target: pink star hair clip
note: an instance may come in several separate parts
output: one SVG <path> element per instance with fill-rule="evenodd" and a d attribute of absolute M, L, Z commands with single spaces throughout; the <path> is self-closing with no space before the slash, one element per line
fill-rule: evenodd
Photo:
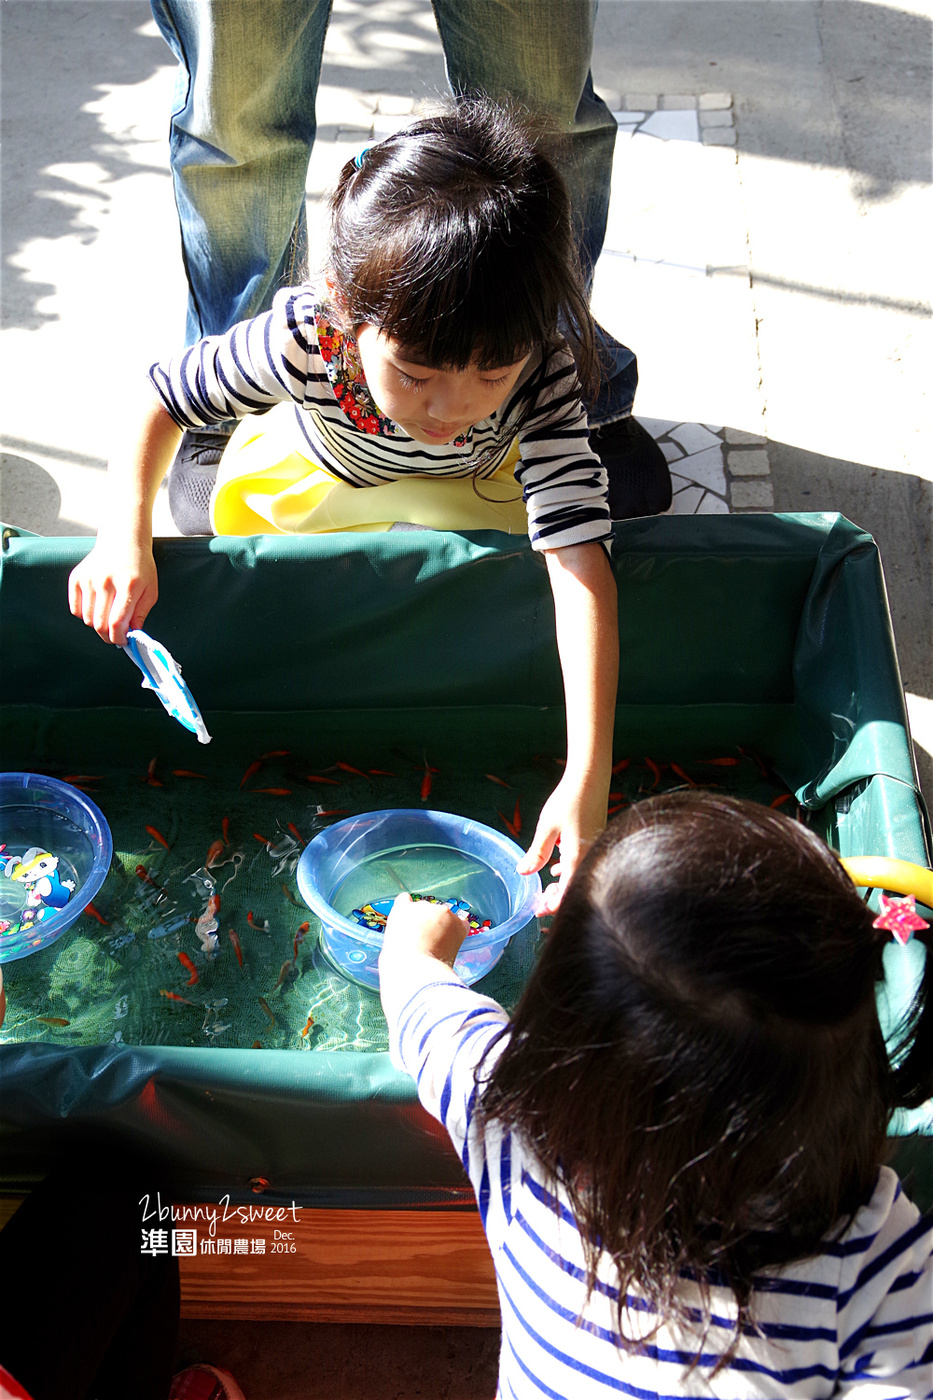
<path fill-rule="evenodd" d="M 873 922 L 873 928 L 890 931 L 901 945 L 906 945 L 915 930 L 930 928 L 929 923 L 917 914 L 915 896 L 911 894 L 903 898 L 890 898 L 882 893 L 880 897 L 881 913 Z"/>

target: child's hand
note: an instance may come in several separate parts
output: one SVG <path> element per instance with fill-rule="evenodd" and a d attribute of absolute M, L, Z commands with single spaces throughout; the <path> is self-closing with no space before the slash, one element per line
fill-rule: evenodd
<path fill-rule="evenodd" d="M 395 898 L 385 929 L 383 952 L 404 954 L 412 952 L 426 954 L 452 967 L 468 931 L 467 922 L 453 914 L 448 906 L 427 901 L 413 901 L 406 892 Z"/>
<path fill-rule="evenodd" d="M 525 857 L 517 866 L 518 873 L 530 874 L 542 869 L 558 845 L 559 851 L 558 859 L 549 869 L 558 880 L 544 889 L 538 911 L 542 915 L 554 914 L 571 878 L 590 846 L 606 824 L 606 800 L 600 783 L 583 788 L 564 777 L 542 808 L 533 839 Z"/>
<path fill-rule="evenodd" d="M 131 542 L 114 543 L 112 539 L 101 537 L 86 558 L 72 570 L 69 580 L 69 603 L 71 612 L 95 630 L 102 639 L 120 646 L 125 644 L 127 630 L 141 626 L 158 597 L 158 581 L 151 545 Z"/>

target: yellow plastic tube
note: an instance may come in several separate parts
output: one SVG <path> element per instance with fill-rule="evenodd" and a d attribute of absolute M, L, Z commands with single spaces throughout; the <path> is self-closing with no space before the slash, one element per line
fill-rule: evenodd
<path fill-rule="evenodd" d="M 933 908 L 933 871 L 911 862 L 892 858 L 866 856 L 842 858 L 842 863 L 850 877 L 857 886 L 879 888 L 893 891 L 901 895 L 914 895 L 916 899 L 929 908 Z"/>

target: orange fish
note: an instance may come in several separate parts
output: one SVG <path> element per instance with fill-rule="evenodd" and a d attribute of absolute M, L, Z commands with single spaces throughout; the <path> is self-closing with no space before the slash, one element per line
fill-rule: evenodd
<path fill-rule="evenodd" d="M 159 995 L 173 1001 L 191 1005 L 196 1004 L 179 994 L 161 988 Z"/>
<path fill-rule="evenodd" d="M 610 817 L 617 813 L 629 804 L 627 802 L 623 801 L 609 808 L 607 812 L 607 817 Z"/>
<path fill-rule="evenodd" d="M 368 769 L 369 773 L 373 775 L 397 777 L 397 774 L 389 770 L 383 770 L 378 768 Z"/>
<path fill-rule="evenodd" d="M 102 926 L 110 926 L 110 921 L 106 920 L 92 903 L 88 902 L 85 906 L 84 912 L 89 914 L 98 921 Z"/>
<path fill-rule="evenodd" d="M 611 771 L 613 775 L 626 770 L 630 764 L 631 760 L 630 758 L 623 758 L 618 761 L 612 766 Z"/>
<path fill-rule="evenodd" d="M 288 756 L 290 751 L 282 750 L 275 751 L 270 751 L 260 755 L 260 762 L 275 758 Z"/>
<path fill-rule="evenodd" d="M 225 816 L 222 820 L 221 827 L 222 825 L 222 835 L 225 844 L 229 846 L 229 818 Z"/>
<path fill-rule="evenodd" d="M 252 1049 L 259 1049 L 263 1048 L 261 1043 L 259 1040 L 255 1040 L 252 1044 Z"/>
<path fill-rule="evenodd" d="M 262 760 L 257 760 L 249 765 L 242 776 L 240 784 L 241 789 L 245 786 L 246 782 L 258 771 L 262 765 Z"/>
<path fill-rule="evenodd" d="M 699 760 L 697 761 L 705 766 L 736 766 L 740 763 L 738 758 L 728 756 L 715 758 L 708 760 Z"/>
<path fill-rule="evenodd" d="M 493 783 L 503 787 L 504 788 L 509 788 L 512 786 L 499 777 L 491 773 L 487 773 L 483 775 Z"/>
<path fill-rule="evenodd" d="M 157 829 L 150 825 L 146 825 L 145 829 L 147 833 L 167 850 L 171 850 L 169 844 L 161 833 Z"/>
<path fill-rule="evenodd" d="M 257 832 L 253 832 L 254 839 L 267 846 L 272 845 L 268 838 Z"/>
<path fill-rule="evenodd" d="M 680 777 L 691 787 L 695 788 L 697 784 L 678 763 L 671 762 L 670 767 L 675 774 Z"/>
<path fill-rule="evenodd" d="M 426 801 L 431 792 L 432 784 L 432 775 L 435 770 L 426 766 L 421 782 L 420 795 L 422 801 Z"/>
<path fill-rule="evenodd" d="M 225 842 L 218 837 L 210 846 L 207 852 L 204 864 L 206 869 L 210 869 L 217 862 L 225 847 Z"/>
<path fill-rule="evenodd" d="M 302 1038 L 306 1037 L 308 1033 L 314 1024 L 314 1019 L 312 1014 L 309 1014 L 307 1021 L 300 1034 Z"/>
<path fill-rule="evenodd" d="M 239 965 L 242 969 L 243 965 L 243 958 L 241 945 L 237 934 L 232 928 L 228 932 L 228 936 L 234 949 Z"/>
<path fill-rule="evenodd" d="M 205 914 L 208 919 L 212 918 L 219 913 L 221 903 L 220 896 L 215 893 L 210 896 L 207 902 Z"/>
<path fill-rule="evenodd" d="M 286 980 L 290 974 L 293 967 L 293 960 L 286 960 L 282 965 L 280 971 L 274 990 L 278 990 Z"/>
<path fill-rule="evenodd" d="M 199 975 L 193 962 L 186 952 L 180 951 L 177 955 L 179 960 L 184 968 L 191 973 L 188 983 L 189 987 L 199 981 Z"/>
<path fill-rule="evenodd" d="M 772 809 L 776 809 L 793 799 L 793 793 L 785 793 L 776 798 L 769 803 L 769 805 Z"/>
<path fill-rule="evenodd" d="M 143 864 L 138 864 L 135 869 L 136 876 L 145 883 L 149 884 L 161 892 L 165 893 L 164 889 L 151 877 Z"/>
<path fill-rule="evenodd" d="M 327 817 L 335 815 L 342 815 L 347 813 L 349 809 L 329 809 L 327 810 L 323 810 L 314 814 L 318 817 Z"/>
<path fill-rule="evenodd" d="M 329 785 L 340 785 L 339 780 L 337 780 L 320 775 L 309 774 L 305 776 L 305 781 L 313 783 L 319 783 Z"/>
<path fill-rule="evenodd" d="M 252 793 L 260 793 L 280 796 L 291 795 L 291 789 L 279 787 L 268 787 L 266 788 L 252 789 Z"/>
<path fill-rule="evenodd" d="M 617 790 L 615 791 L 609 791 L 608 797 L 610 801 L 623 799 L 625 794 L 623 790 Z"/>
<path fill-rule="evenodd" d="M 297 908 L 301 908 L 303 907 L 299 901 L 295 899 L 295 898 L 284 882 L 280 882 L 280 886 L 286 898 Z"/>
<path fill-rule="evenodd" d="M 61 1017 L 47 1016 L 38 1016 L 35 1019 L 46 1024 L 59 1027 L 66 1027 L 70 1025 L 70 1021 Z"/>
<path fill-rule="evenodd" d="M 518 833 L 513 824 L 507 816 L 497 809 L 497 814 L 513 837 L 517 837 Z"/>
<path fill-rule="evenodd" d="M 66 775 L 63 780 L 65 782 L 79 785 L 84 783 L 101 781 L 101 775 L 84 775 L 78 774 L 76 775 Z"/>
<path fill-rule="evenodd" d="M 287 828 L 303 847 L 306 843 L 297 828 L 293 823 L 289 822 Z"/>
<path fill-rule="evenodd" d="M 298 949 L 300 944 L 303 940 L 310 927 L 309 922 L 304 922 L 297 931 L 294 938 L 294 956 L 293 961 L 297 963 Z"/>
<path fill-rule="evenodd" d="M 650 788 L 656 787 L 660 779 L 661 775 L 659 766 L 651 759 L 646 757 L 644 761 L 646 765 L 653 775 L 653 781 Z"/>
<path fill-rule="evenodd" d="M 257 931 L 264 932 L 269 932 L 269 922 L 264 920 L 262 923 L 257 923 L 254 919 L 253 911 L 249 910 L 247 917 L 247 922 L 249 927 Z"/>
<path fill-rule="evenodd" d="M 258 1001 L 261 1007 L 269 1018 L 273 1028 L 276 1024 L 276 1019 L 267 1002 L 264 997 L 259 996 Z"/>
<path fill-rule="evenodd" d="M 517 835 L 521 832 L 522 826 L 522 820 L 520 808 L 520 799 L 517 797 L 514 809 L 512 821 L 512 826 L 515 834 Z"/>
<path fill-rule="evenodd" d="M 341 761 L 337 761 L 334 766 L 342 771 L 366 778 L 369 776 L 364 771 L 345 762 Z"/>
<path fill-rule="evenodd" d="M 750 759 L 757 764 L 763 777 L 769 777 L 768 769 L 758 754 L 754 750 L 748 749 L 738 746 L 740 754 Z"/>
<path fill-rule="evenodd" d="M 174 776 L 188 778 L 207 779 L 205 774 L 185 769 L 172 770 Z"/>
<path fill-rule="evenodd" d="M 155 772 L 157 764 L 157 758 L 153 757 L 150 761 L 147 767 L 147 776 L 143 781 L 152 786 L 159 787 L 163 786 L 162 782 L 155 777 Z"/>

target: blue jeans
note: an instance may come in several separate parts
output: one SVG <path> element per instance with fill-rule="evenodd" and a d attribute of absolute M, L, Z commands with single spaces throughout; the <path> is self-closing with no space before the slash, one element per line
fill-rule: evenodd
<path fill-rule="evenodd" d="M 332 0 L 150 0 L 156 22 L 179 61 L 179 79 L 170 135 L 170 155 L 189 293 L 187 344 L 268 309 L 276 289 L 303 279 L 306 249 L 305 180 L 316 128 L 315 103 Z M 605 234 L 616 126 L 614 117 L 593 89 L 590 65 L 597 0 L 432 0 L 452 90 L 511 97 L 549 115 L 570 138 L 561 166 L 572 196 L 581 262 L 589 285 Z M 599 392 L 588 410 L 594 427 L 630 415 L 638 376 L 634 354 L 597 326 L 603 376 Z"/>

